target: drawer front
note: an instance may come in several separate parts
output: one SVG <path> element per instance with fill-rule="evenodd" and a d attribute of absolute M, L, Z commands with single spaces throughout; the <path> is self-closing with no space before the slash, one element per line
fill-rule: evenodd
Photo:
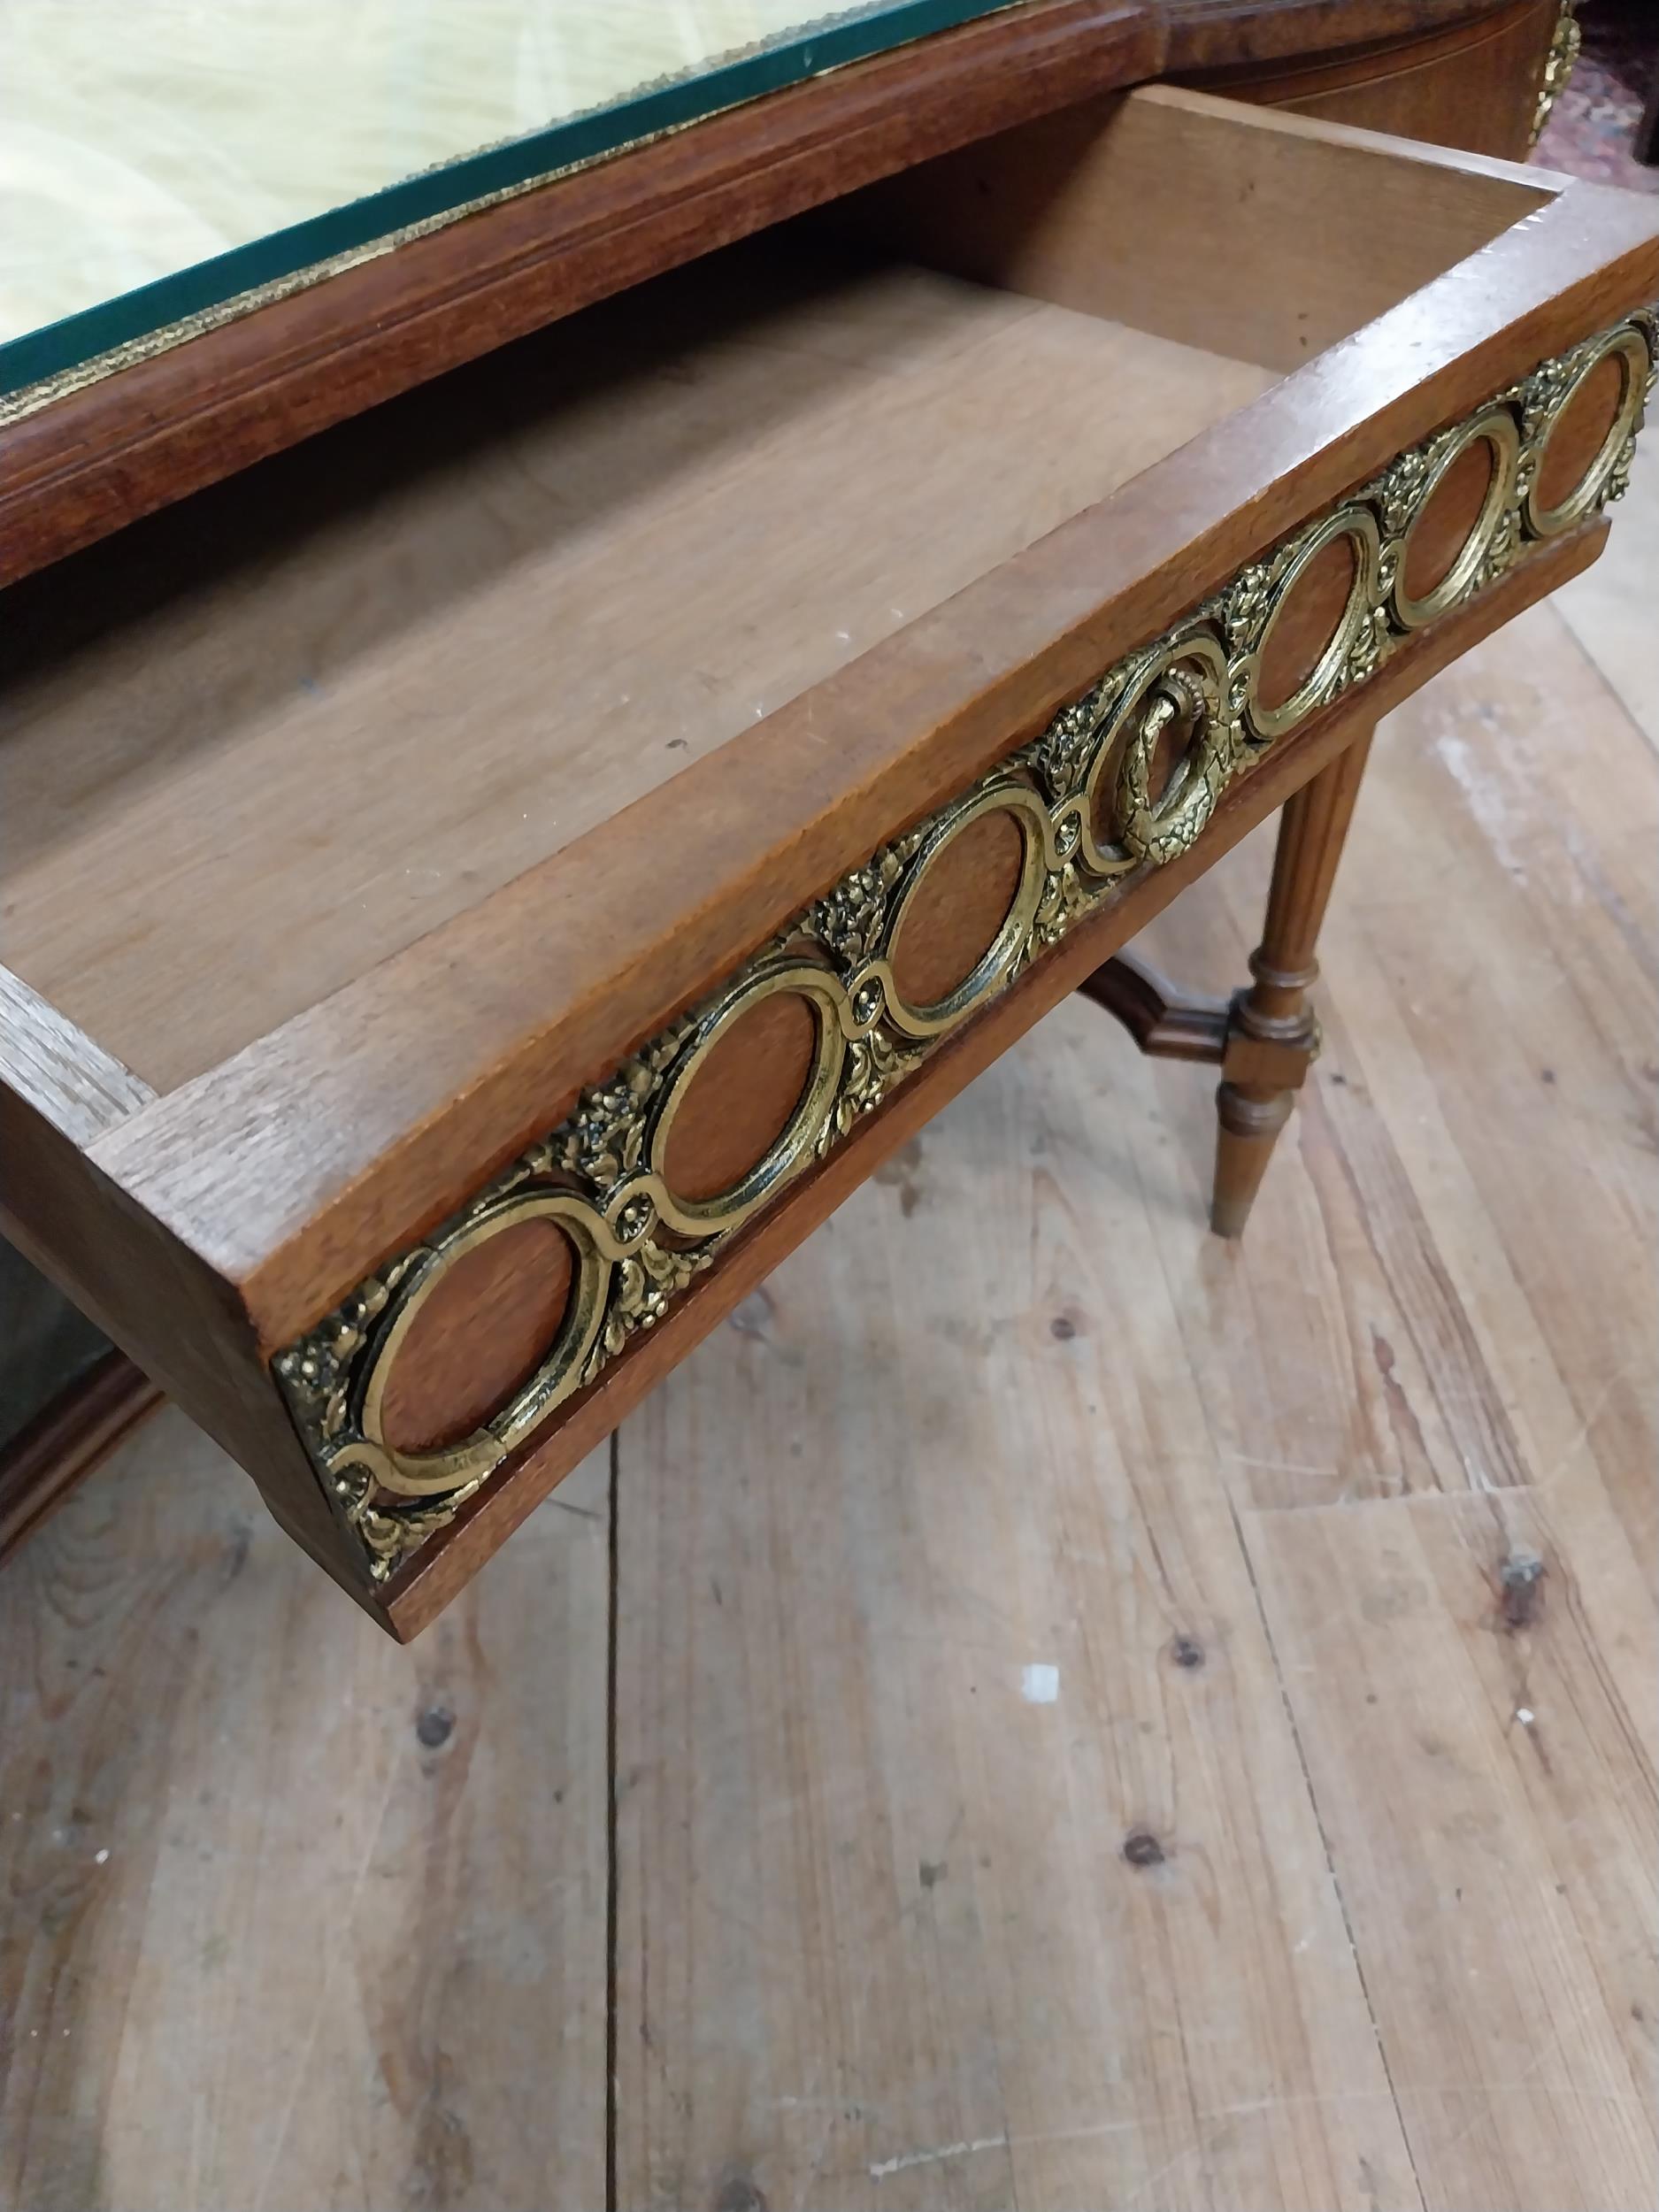
<path fill-rule="evenodd" d="M 1364 711 L 1388 671 L 1411 688 L 1427 633 L 1458 614 L 1465 644 L 1515 604 L 1494 588 L 1583 528 L 1623 492 L 1659 351 L 1659 319 L 1643 311 L 1586 340 L 1397 458 L 1373 480 L 1269 547 L 1193 611 L 1118 663 L 987 774 L 870 855 L 694 1007 L 582 1095 L 577 1109 L 276 1357 L 273 1369 L 307 1447 L 380 1584 L 405 1582 L 426 1550 L 489 1485 L 519 1481 L 513 1517 L 588 1446 L 586 1422 L 563 1453 L 553 1443 L 569 1410 L 632 1356 L 798 1179 L 819 1169 L 995 1002 L 1022 999 L 1056 947 L 1125 920 L 1172 862 L 1209 863 L 1206 833 L 1225 799 L 1246 823 L 1262 814 L 1247 787 L 1304 739 Z M 706 1325 L 749 1286 L 745 1267 L 729 1295 L 705 1304 Z"/>
<path fill-rule="evenodd" d="M 154 1016 L 74 949 L 97 929 L 115 961 L 177 919 L 152 903 L 151 843 L 125 854 L 134 910 L 35 908 L 37 949 L 157 1057 L 94 1042 L 67 997 L 31 996 L 43 1060 L 0 1036 L 1 1211 L 19 1243 L 253 1473 L 284 1525 L 393 1633 L 414 1634 L 582 1454 L 894 1147 L 1242 835 L 1439 666 L 1594 557 L 1627 470 L 1655 364 L 1659 211 L 1626 195 L 1157 88 L 951 154 L 838 211 L 907 262 L 901 326 L 825 325 L 815 294 L 790 340 L 820 348 L 815 396 L 875 351 L 900 392 L 879 450 L 896 467 L 923 375 L 967 404 L 987 301 L 1000 321 L 995 396 L 1041 427 L 1050 388 L 1027 388 L 1025 317 L 1085 432 L 1110 415 L 1126 361 L 1154 411 L 1163 363 L 1260 396 L 1072 497 L 1072 446 L 1047 446 L 1043 518 L 962 584 L 939 556 L 952 510 L 934 505 L 908 557 L 943 581 L 917 601 L 879 591 L 871 630 L 834 647 L 841 592 L 815 604 L 806 671 L 778 706 L 604 809 L 564 848 L 513 865 L 423 932 L 381 937 L 354 968 L 385 852 L 341 895 L 330 872 L 360 863 L 350 844 L 268 851 L 285 890 L 225 964 L 252 986 L 274 937 L 271 1008 L 256 1021 L 221 987 L 215 1011 L 239 1040 L 188 1067 L 177 994 Z M 187 784 L 234 807 L 248 759 L 293 820 L 320 797 L 262 695 L 225 773 L 197 748 Z M 794 441 L 749 439 L 743 409 L 726 406 L 721 490 L 764 480 L 772 529 L 810 548 L 815 518 L 790 504 Z M 507 650 L 512 622 L 466 631 L 488 578 L 433 626 L 415 606 L 410 649 Z M 234 895 L 245 843 L 195 837 L 188 864 Z M 198 898 L 204 960 L 236 923 L 233 899 Z M 811 453 L 856 471 L 860 449 L 816 414 Z M 973 449 L 961 456 L 963 529 L 985 520 Z M 124 728 L 122 669 L 94 697 L 100 728 Z M 676 565 L 687 598 L 718 619 L 722 593 Z M 843 526 L 837 579 L 872 565 Z M 305 721 L 312 772 L 337 726 Z M 917 349 L 942 296 L 949 342 Z"/>

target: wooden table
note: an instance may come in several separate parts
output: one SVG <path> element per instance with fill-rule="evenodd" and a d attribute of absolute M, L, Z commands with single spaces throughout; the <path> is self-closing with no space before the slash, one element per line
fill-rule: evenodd
<path fill-rule="evenodd" d="M 0 511 L 17 663 L 8 680 L 1 1207 L 10 1236 L 251 1472 L 280 1524 L 396 1636 L 414 1635 L 572 1464 L 886 1155 L 1067 991 L 1086 989 L 1151 1049 L 1220 1067 L 1216 1228 L 1237 1234 L 1316 1046 L 1313 946 L 1377 718 L 1496 625 L 1595 557 L 1652 380 L 1659 211 L 1622 195 L 1523 169 L 1555 7 L 1028 3 L 864 12 L 807 39 L 767 23 L 753 50 L 483 156 L 477 102 L 448 167 L 258 229 L 207 273 L 164 239 L 149 295 L 106 294 L 16 338 Z M 1279 865 L 1253 981 L 1227 1004 L 1189 1002 L 1122 956 L 1135 931 L 1266 814 L 1283 807 Z M 1473 141 L 1494 154 L 1374 135 L 1354 121 Z M 1231 96 L 1146 81 L 1202 74 Z"/>

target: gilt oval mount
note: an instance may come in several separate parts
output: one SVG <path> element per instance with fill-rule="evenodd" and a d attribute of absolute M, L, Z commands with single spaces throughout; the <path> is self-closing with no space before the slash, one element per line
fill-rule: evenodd
<path fill-rule="evenodd" d="M 434 1495 L 472 1479 L 499 1461 L 575 1386 L 599 1329 L 613 1265 L 595 1238 L 593 1210 L 574 1192 L 542 1188 L 511 1193 L 418 1259 L 398 1284 L 389 1319 L 376 1335 L 373 1360 L 363 1384 L 359 1424 L 377 1480 L 388 1491 L 411 1499 Z M 424 1306 L 456 1263 L 510 1228 L 536 1219 L 552 1222 L 569 1238 L 573 1254 L 570 1288 L 560 1327 L 530 1379 L 473 1432 L 441 1449 L 424 1452 L 400 1450 L 386 1440 L 384 1400 L 396 1362 Z"/>
<path fill-rule="evenodd" d="M 1278 739 L 1334 697 L 1341 688 L 1349 657 L 1371 618 L 1379 596 L 1381 541 L 1377 519 L 1369 506 L 1352 504 L 1338 509 L 1309 533 L 1296 547 L 1274 592 L 1273 602 L 1249 670 L 1242 706 L 1248 734 L 1258 743 Z M 1259 696 L 1260 676 L 1276 631 L 1302 583 L 1328 549 L 1346 538 L 1353 553 L 1353 572 L 1345 603 L 1334 626 L 1308 672 L 1286 698 L 1270 707 Z"/>
<path fill-rule="evenodd" d="M 806 1164 L 830 1115 L 848 1048 L 840 1012 L 846 995 L 831 972 L 817 964 L 785 956 L 759 965 L 709 1007 L 678 1063 L 651 1122 L 648 1158 L 660 1193 L 657 1203 L 663 1217 L 672 1227 L 694 1234 L 735 1227 Z M 686 1197 L 674 1191 L 666 1173 L 674 1120 L 717 1046 L 760 1005 L 780 992 L 795 994 L 809 1002 L 818 1025 L 814 1052 L 803 1089 L 786 1124 L 761 1156 L 726 1189 L 705 1197 Z"/>
<path fill-rule="evenodd" d="M 1607 490 L 1625 447 L 1638 429 L 1652 363 L 1640 334 L 1624 326 L 1606 334 L 1586 349 L 1568 386 L 1551 411 L 1525 501 L 1525 523 L 1535 535 L 1548 539 L 1574 526 L 1597 507 Z M 1617 359 L 1623 372 L 1621 391 L 1605 433 L 1594 457 L 1571 489 L 1553 505 L 1546 505 L 1540 495 L 1553 442 L 1603 364 Z"/>
<path fill-rule="evenodd" d="M 1037 792 L 1020 781 L 1011 780 L 993 784 L 947 810 L 924 841 L 911 862 L 887 934 L 886 996 L 894 1024 L 913 1038 L 933 1036 L 952 1026 L 997 987 L 1018 959 L 1035 917 L 1046 879 L 1047 812 Z M 1012 818 L 1023 840 L 1019 870 L 1002 922 L 965 975 L 941 997 L 927 1004 L 912 1004 L 904 995 L 892 963 L 907 922 L 926 894 L 928 875 L 942 854 L 975 825 L 995 816 Z"/>
<path fill-rule="evenodd" d="M 1520 437 L 1513 413 L 1506 405 L 1489 409 L 1463 426 L 1431 468 L 1402 540 L 1391 598 L 1392 612 L 1402 628 L 1410 630 L 1423 626 L 1458 603 L 1478 582 L 1482 567 L 1513 503 L 1520 461 Z M 1463 458 L 1479 444 L 1486 444 L 1492 459 L 1486 490 L 1473 523 L 1448 568 L 1428 589 L 1414 597 L 1408 588 L 1414 542 L 1429 518 L 1434 500 Z"/>

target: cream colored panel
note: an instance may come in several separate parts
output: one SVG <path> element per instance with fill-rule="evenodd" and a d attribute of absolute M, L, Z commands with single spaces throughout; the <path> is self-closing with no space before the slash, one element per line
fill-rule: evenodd
<path fill-rule="evenodd" d="M 458 157 L 583 113 L 824 20 L 802 0 L 0 0 L 0 342 Z"/>

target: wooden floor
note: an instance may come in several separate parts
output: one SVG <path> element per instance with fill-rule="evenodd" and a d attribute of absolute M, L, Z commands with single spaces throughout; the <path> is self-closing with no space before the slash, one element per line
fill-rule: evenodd
<path fill-rule="evenodd" d="M 1202 1071 L 1145 1064 L 1094 1008 L 1064 1006 L 799 1252 L 535 1519 L 412 1652 L 385 1641 L 266 1521 L 250 1489 L 178 1415 L 162 1415 L 86 1486 L 0 1579 L 0 2202 L 20 2212 L 1645 2212 L 1655 2200 L 1656 1559 L 1654 1293 L 1659 455 L 1651 453 L 1601 571 L 1482 649 L 1385 726 L 1325 947 L 1325 1053 L 1240 1248 L 1202 1232 L 1210 1107 Z M 1240 979 L 1266 865 L 1259 840 L 1166 916 L 1148 951 L 1199 983 Z"/>

